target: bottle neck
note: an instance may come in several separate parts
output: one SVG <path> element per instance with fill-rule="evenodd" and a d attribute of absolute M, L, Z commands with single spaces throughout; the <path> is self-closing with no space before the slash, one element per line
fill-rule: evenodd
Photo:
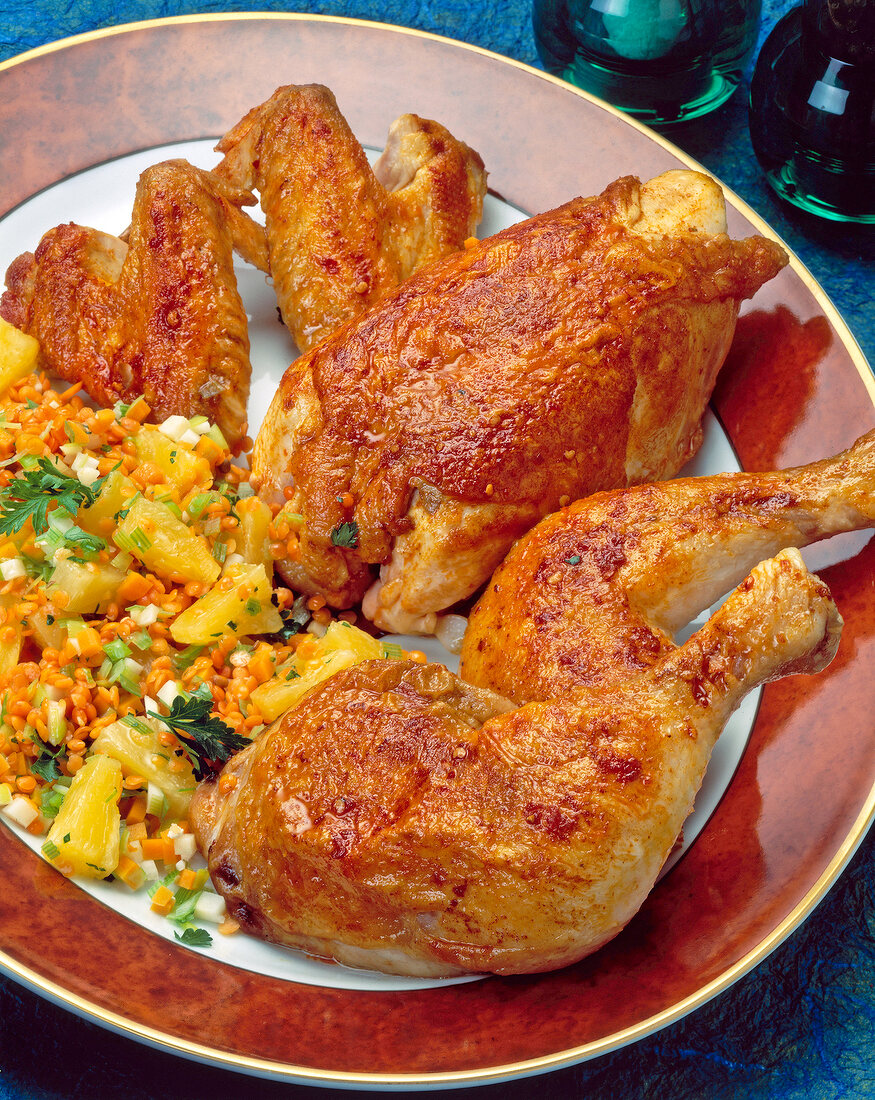
<path fill-rule="evenodd" d="M 848 64 L 873 67 L 872 78 L 875 82 L 875 0 L 805 0 L 803 23 L 805 33 L 814 39 L 818 48 L 831 57 Z"/>

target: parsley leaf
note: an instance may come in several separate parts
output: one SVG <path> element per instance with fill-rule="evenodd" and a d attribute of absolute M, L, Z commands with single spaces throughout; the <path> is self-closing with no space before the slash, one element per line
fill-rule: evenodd
<path fill-rule="evenodd" d="M 192 696 L 186 699 L 178 695 L 173 701 L 170 714 L 165 716 L 147 710 L 149 716 L 159 719 L 179 737 L 182 748 L 191 761 L 196 779 L 203 780 L 210 769 L 210 761 L 225 762 L 235 753 L 251 743 L 249 739 L 238 734 L 220 719 L 211 715 L 213 697 Z"/>
<path fill-rule="evenodd" d="M 206 948 L 211 946 L 213 941 L 209 932 L 204 929 L 198 928 L 190 927 L 184 929 L 182 933 L 174 932 L 174 938 L 189 946 Z"/>
<path fill-rule="evenodd" d="M 30 770 L 48 783 L 60 778 L 62 773 L 57 763 L 57 758 L 67 747 L 63 745 L 55 751 L 35 734 L 31 734 L 31 739 L 38 750 L 38 757 L 30 763 Z"/>
<path fill-rule="evenodd" d="M 333 545 L 345 548 L 357 548 L 359 544 L 359 529 L 356 521 L 345 521 L 332 529 L 330 537 Z"/>
<path fill-rule="evenodd" d="M 79 480 L 60 471 L 44 456 L 39 456 L 35 465 L 23 471 L 22 476 L 14 478 L 0 493 L 0 533 L 11 535 L 21 530 L 28 520 L 32 521 L 35 534 L 40 535 L 48 529 L 47 515 L 49 507 L 54 501 L 71 516 L 75 515 L 80 506 L 93 504 L 101 490 L 103 479 L 99 479 L 91 486 L 84 486 Z"/>
<path fill-rule="evenodd" d="M 280 609 L 280 615 L 283 622 L 283 628 L 277 633 L 282 640 L 287 640 L 291 637 L 301 632 L 311 619 L 311 611 L 306 607 L 307 599 L 306 595 L 296 598 L 291 609 Z"/>

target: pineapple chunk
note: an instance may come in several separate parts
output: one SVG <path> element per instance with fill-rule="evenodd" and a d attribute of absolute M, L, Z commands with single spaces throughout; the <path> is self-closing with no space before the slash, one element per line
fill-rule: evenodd
<path fill-rule="evenodd" d="M 268 531 L 272 516 L 270 508 L 257 497 L 253 496 L 239 500 L 236 506 L 236 511 L 239 517 L 239 527 L 235 533 L 236 551 L 248 563 L 254 565 L 263 565 L 269 578 L 273 576 L 273 558 L 270 552 L 270 542 Z"/>
<path fill-rule="evenodd" d="M 174 818 L 184 818 L 187 814 L 190 800 L 196 784 L 191 764 L 186 756 L 177 756 L 160 742 L 160 730 L 156 721 L 150 718 L 138 719 L 138 728 L 133 728 L 123 721 L 113 723 L 103 728 L 93 742 L 93 753 L 110 757 L 119 763 L 124 774 L 141 776 L 163 792 L 167 801 L 167 809 Z"/>
<path fill-rule="evenodd" d="M 0 678 L 11 671 L 18 665 L 22 643 L 21 626 L 16 615 L 4 617 L 5 625 L 12 626 L 15 631 L 15 637 L 9 641 L 0 641 Z M 6 612 L 17 603 L 17 598 L 11 595 L 0 596 L 0 607 Z"/>
<path fill-rule="evenodd" d="M 334 622 L 329 627 L 325 635 L 317 641 L 306 660 L 297 655 L 279 669 L 276 676 L 254 690 L 251 699 L 269 723 L 298 702 L 305 693 L 341 670 L 367 660 L 378 659 L 382 656 L 382 646 L 378 640 L 345 622 Z"/>
<path fill-rule="evenodd" d="M 119 586 L 125 577 L 124 573 L 108 564 L 93 562 L 83 564 L 65 558 L 57 564 L 52 574 L 48 595 L 51 600 L 55 592 L 63 592 L 69 597 L 64 611 L 79 613 L 103 612 L 115 598 Z"/>
<path fill-rule="evenodd" d="M 49 612 L 45 607 L 41 607 L 27 616 L 27 622 L 32 631 L 34 638 L 42 650 L 50 648 L 59 650 L 63 648 L 68 636 L 66 629 L 52 616 L 53 621 L 49 622 Z"/>
<path fill-rule="evenodd" d="M 226 633 L 237 636 L 278 632 L 284 625 L 278 611 L 271 602 L 271 583 L 263 565 L 237 565 L 231 567 L 223 580 L 178 616 L 170 627 L 172 638 L 180 644 L 207 645 Z M 228 587 L 224 582 L 230 578 L 233 583 Z"/>
<path fill-rule="evenodd" d="M 180 495 L 186 495 L 194 486 L 202 484 L 209 485 L 212 481 L 212 469 L 206 459 L 198 455 L 186 444 L 174 441 L 154 426 L 143 426 L 134 437 L 134 442 L 140 462 L 149 462 L 158 468 L 164 475 L 165 481 L 178 487 Z"/>
<path fill-rule="evenodd" d="M 114 539 L 119 546 L 136 557 L 151 571 L 168 579 L 183 578 L 187 581 L 196 581 L 209 585 L 215 582 L 220 572 L 219 563 L 215 560 L 205 539 L 196 535 L 163 504 L 138 496 L 120 523 Z"/>
<path fill-rule="evenodd" d="M 106 476 L 99 494 L 94 503 L 88 507 L 82 507 L 77 511 L 76 523 L 85 530 L 102 537 L 110 536 L 117 526 L 116 514 L 124 509 L 138 494 L 137 486 L 125 475 L 118 470 L 114 470 Z"/>
<path fill-rule="evenodd" d="M 35 338 L 20 331 L 14 326 L 0 318 L 0 394 L 4 393 L 16 382 L 30 373 L 35 369 L 39 351 L 39 343 Z"/>
<path fill-rule="evenodd" d="M 102 756 L 91 756 L 75 776 L 58 813 L 49 830 L 47 841 L 59 850 L 53 861 L 71 867 L 74 874 L 92 878 L 104 878 L 115 870 L 119 857 L 119 833 L 120 817 L 118 802 L 122 787 L 122 770 L 118 761 Z"/>

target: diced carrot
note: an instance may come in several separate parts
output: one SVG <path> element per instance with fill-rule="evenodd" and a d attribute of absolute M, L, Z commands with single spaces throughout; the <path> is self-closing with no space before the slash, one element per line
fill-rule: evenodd
<path fill-rule="evenodd" d="M 225 453 L 214 440 L 205 435 L 200 438 L 194 450 L 200 457 L 205 458 L 212 465 L 219 461 Z"/>
<path fill-rule="evenodd" d="M 142 840 L 141 844 L 143 859 L 161 860 L 167 864 L 176 862 L 177 858 L 172 840 L 165 837 L 156 837 Z"/>
<path fill-rule="evenodd" d="M 118 588 L 118 595 L 120 603 L 129 601 L 134 602 L 142 597 L 151 587 L 151 582 L 142 575 L 135 572 L 129 572 Z"/>
<path fill-rule="evenodd" d="M 126 855 L 122 855 L 114 873 L 116 877 L 120 879 L 133 890 L 139 889 L 145 880 L 145 875 L 141 867 L 133 860 Z"/>
<path fill-rule="evenodd" d="M 131 419 L 136 421 L 141 422 L 147 417 L 151 410 L 145 399 L 139 395 L 127 412 L 126 416 Z"/>
<path fill-rule="evenodd" d="M 151 906 L 151 910 L 163 916 L 169 915 L 175 903 L 175 898 L 173 892 L 169 890 L 165 885 L 160 885 L 153 896 Z"/>
<path fill-rule="evenodd" d="M 197 881 L 197 874 L 190 868 L 185 868 L 180 874 L 178 880 L 178 884 L 180 888 L 190 890 L 195 888 Z"/>
<path fill-rule="evenodd" d="M 135 826 L 145 821 L 147 801 L 145 797 L 139 796 L 133 799 L 125 819 L 128 826 Z"/>

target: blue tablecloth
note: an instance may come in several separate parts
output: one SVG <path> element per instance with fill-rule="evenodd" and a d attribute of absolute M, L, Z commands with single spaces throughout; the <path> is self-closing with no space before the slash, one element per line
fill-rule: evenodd
<path fill-rule="evenodd" d="M 729 1097 L 860 1098 L 875 1096 L 875 833 L 865 841 L 840 880 L 810 919 L 758 969 L 695 1014 L 634 1046 L 574 1068 L 541 1077 L 476 1090 L 477 1098 L 504 1097 L 671 1098 L 675 1100 L 716 1100 Z M 323 1097 L 349 1094 L 255 1081 L 157 1052 L 87 1024 L 4 979 L 0 979 L 0 1099 L 124 1097 L 128 1100 L 211 1098 L 235 1095 Z M 872 363 L 875 359 L 875 278 L 852 234 L 839 243 L 834 232 L 817 235 L 771 196 L 752 153 L 747 126 L 745 87 L 717 115 L 669 136 L 749 202 L 800 255 L 837 305 Z M 409 26 L 467 41 L 537 66 L 528 4 L 525 0 L 444 0 L 441 4 L 417 0 L 316 0 L 307 7 L 268 2 L 263 10 L 297 10 L 379 20 Z M 198 12 L 252 10 L 254 4 L 134 0 L 4 0 L 0 5 L 0 59 L 69 35 L 128 21 Z M 785 0 L 765 0 L 760 40 L 791 5 Z"/>

